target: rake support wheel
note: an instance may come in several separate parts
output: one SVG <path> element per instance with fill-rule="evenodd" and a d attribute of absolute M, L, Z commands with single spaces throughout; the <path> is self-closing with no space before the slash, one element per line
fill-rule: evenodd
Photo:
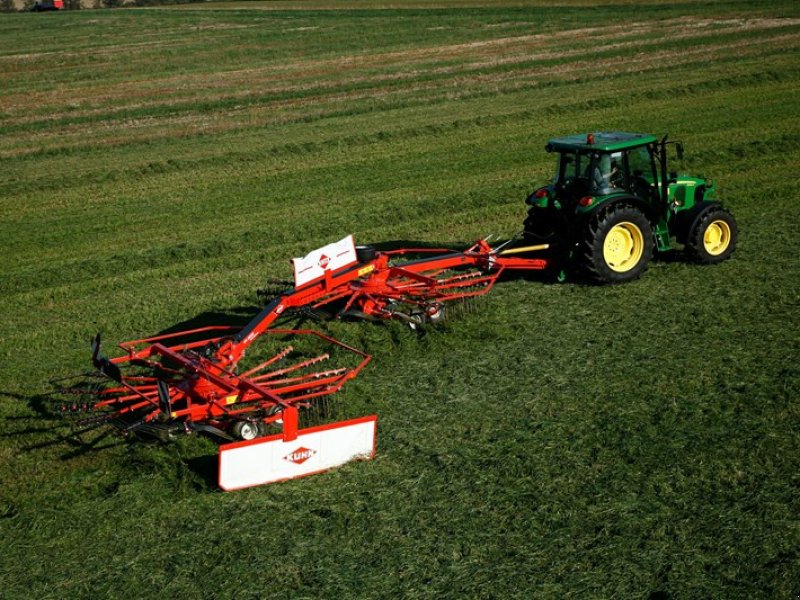
<path fill-rule="evenodd" d="M 654 239 L 649 221 L 639 209 L 626 204 L 615 204 L 593 216 L 588 224 L 581 244 L 578 259 L 585 274 L 589 279 L 598 283 L 622 283 L 638 278 L 645 270 L 653 255 Z"/>
<path fill-rule="evenodd" d="M 242 420 L 235 423 L 232 428 L 232 432 L 235 438 L 248 441 L 256 438 L 262 436 L 262 429 L 257 422 Z"/>

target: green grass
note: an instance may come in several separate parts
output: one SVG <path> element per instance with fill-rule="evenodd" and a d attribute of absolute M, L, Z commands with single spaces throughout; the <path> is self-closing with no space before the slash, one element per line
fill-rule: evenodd
<path fill-rule="evenodd" d="M 800 8 L 793 2 L 505 2 L 285 2 L 213 3 L 176 8 L 7 15 L 0 20 L 0 458 L 0 598 L 150 597 L 795 598 L 800 594 L 800 389 L 797 167 L 800 163 Z M 134 339 L 198 318 L 240 319 L 256 313 L 254 290 L 268 277 L 288 277 L 287 259 L 353 232 L 359 242 L 468 243 L 490 232 L 509 236 L 521 226 L 525 194 L 549 178 L 552 158 L 542 150 L 548 137 L 595 128 L 669 133 L 686 144 L 688 172 L 713 178 L 741 225 L 740 245 L 731 262 L 704 268 L 673 260 L 656 261 L 640 281 L 615 288 L 519 279 L 500 283 L 477 312 L 419 336 L 397 324 L 332 323 L 325 330 L 373 354 L 374 362 L 338 396 L 341 416 L 379 413 L 378 457 L 308 479 L 227 494 L 214 487 L 211 441 L 191 438 L 163 447 L 75 433 L 39 400 L 52 379 L 88 368 L 88 338 L 101 329 L 108 341 Z"/>

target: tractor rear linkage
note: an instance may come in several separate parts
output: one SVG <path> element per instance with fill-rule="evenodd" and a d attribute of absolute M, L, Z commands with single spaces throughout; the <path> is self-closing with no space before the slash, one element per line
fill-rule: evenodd
<path fill-rule="evenodd" d="M 63 392 L 90 396 L 90 402 L 62 407 L 66 411 L 91 410 L 96 412 L 81 423 L 112 425 L 125 433 L 168 439 L 179 433 L 203 432 L 221 441 L 256 440 L 279 426 L 281 442 L 291 442 L 298 437 L 298 409 L 311 408 L 321 398 L 339 390 L 368 364 L 370 356 L 317 331 L 270 328 L 280 316 L 296 311 L 327 311 L 338 317 L 403 320 L 413 327 L 442 320 L 446 303 L 486 294 L 505 270 L 542 270 L 548 267 L 547 259 L 512 256 L 547 249 L 543 245 L 508 249 L 509 241 L 494 249 L 483 239 L 462 252 L 443 249 L 402 249 L 380 252 L 368 246 L 356 249 L 351 236 L 295 260 L 295 287 L 276 295 L 245 327 L 211 326 L 118 344 L 125 355 L 108 359 L 101 354 L 99 333 L 92 343 L 92 363 L 109 385 L 78 385 Z M 330 348 L 321 354 L 297 353 L 292 345 L 282 346 L 256 365 L 238 373 L 240 362 L 256 340 L 269 336 L 294 343 L 308 337 Z M 319 370 L 335 351 L 348 365 Z"/>

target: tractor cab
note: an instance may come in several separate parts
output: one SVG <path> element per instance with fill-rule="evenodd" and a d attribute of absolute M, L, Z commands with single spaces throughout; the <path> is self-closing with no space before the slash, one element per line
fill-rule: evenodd
<path fill-rule="evenodd" d="M 653 253 L 673 250 L 676 244 L 683 245 L 689 254 L 702 262 L 718 262 L 730 256 L 736 241 L 736 226 L 732 216 L 715 199 L 715 188 L 705 179 L 684 176 L 668 169 L 668 149 L 673 144 L 679 161 L 683 156 L 683 144 L 647 134 L 619 132 L 594 132 L 551 139 L 544 149 L 556 155 L 555 176 L 550 184 L 531 193 L 525 202 L 530 206 L 524 225 L 525 241 L 537 247 L 546 245 L 566 270 L 581 270 L 591 279 L 601 282 L 619 282 L 633 279 L 643 272 Z"/>
<path fill-rule="evenodd" d="M 624 193 L 632 194 L 648 202 L 655 202 L 659 179 L 656 167 L 656 138 L 650 135 L 613 132 L 564 137 L 551 140 L 546 147 L 547 152 L 557 152 L 556 173 L 553 183 L 556 192 L 567 205 L 579 203 L 584 196 L 593 196 L 592 204 L 600 202 L 606 197 Z"/>

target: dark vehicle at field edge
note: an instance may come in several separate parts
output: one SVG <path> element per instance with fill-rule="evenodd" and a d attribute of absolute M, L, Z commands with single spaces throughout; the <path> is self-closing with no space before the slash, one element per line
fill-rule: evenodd
<path fill-rule="evenodd" d="M 64 0 L 37 0 L 37 2 L 29 9 L 33 12 L 37 12 L 58 11 L 64 9 Z"/>

